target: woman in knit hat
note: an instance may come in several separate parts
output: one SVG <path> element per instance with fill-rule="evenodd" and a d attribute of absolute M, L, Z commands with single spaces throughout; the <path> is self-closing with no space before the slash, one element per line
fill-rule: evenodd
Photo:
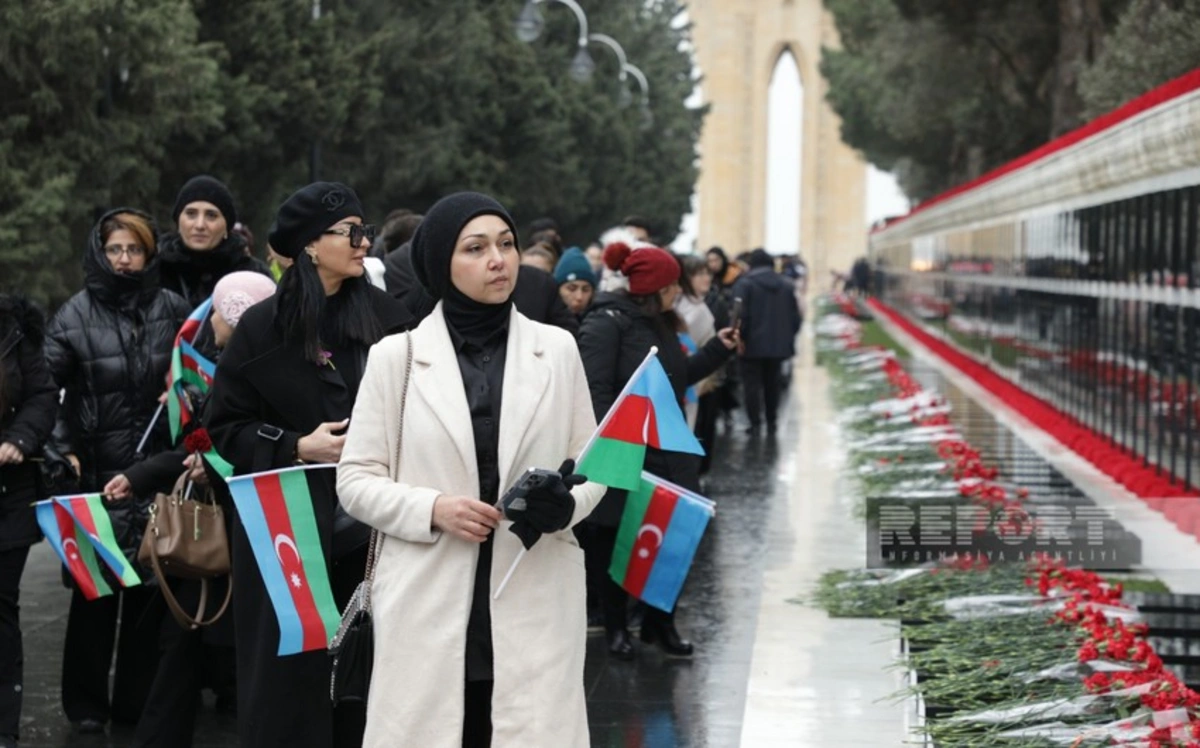
<path fill-rule="evenodd" d="M 589 306 L 595 293 L 596 277 L 586 256 L 578 247 L 572 247 L 565 252 L 555 268 L 554 274 L 562 299 L 572 314 L 581 319 Z"/>
<path fill-rule="evenodd" d="M 413 238 L 411 260 L 419 282 L 438 303 L 412 335 L 390 337 L 373 349 L 338 470 L 338 494 L 347 512 L 383 533 L 372 598 L 376 647 L 365 744 L 377 748 L 412 745 L 426 748 L 560 746 L 587 746 L 588 736 L 583 675 L 586 624 L 583 556 L 570 529 L 592 509 L 604 489 L 573 474 L 573 461 L 596 428 L 586 382 L 573 336 L 561 329 L 533 322 L 514 309 L 511 296 L 518 276 L 519 250 L 515 225 L 505 209 L 492 198 L 476 193 L 458 193 L 442 199 L 428 212 Z M 545 484 L 529 492 L 515 525 L 495 505 L 530 465 L 552 470 Z M 495 591 L 523 547 L 527 551 L 501 596 Z"/>
<path fill-rule="evenodd" d="M 233 195 L 223 183 L 211 176 L 201 175 L 188 180 L 178 193 L 172 212 L 172 220 L 177 230 L 164 236 L 160 242 L 162 286 L 181 295 L 194 307 L 208 299 L 218 281 L 226 274 L 237 271 L 251 271 L 268 274 L 266 264 L 248 254 L 245 238 L 233 230 L 238 220 Z"/>
<path fill-rule="evenodd" d="M 653 346 L 659 349 L 658 355 L 682 408 L 687 388 L 716 371 L 738 346 L 737 330 L 724 328 L 693 355 L 687 356 L 677 336 L 683 325 L 673 309 L 680 294 L 680 264 L 671 253 L 651 245 L 635 250 L 619 242 L 605 247 L 605 265 L 614 272 L 618 290 L 599 293 L 581 325 L 579 344 L 597 419 L 603 417 Z M 617 659 L 633 659 L 634 651 L 626 623 L 627 593 L 607 576 L 627 493 L 613 488 L 585 522 L 589 580 L 600 599 L 609 651 Z M 699 490 L 698 456 L 663 452 L 652 447 L 647 450 L 645 470 L 691 490 Z M 659 645 L 667 656 L 689 657 L 694 648 L 676 632 L 673 615 L 649 608 L 641 630 L 642 641 Z"/>
<path fill-rule="evenodd" d="M 408 329 L 412 320 L 404 306 L 373 286 L 365 276 L 364 263 L 374 231 L 364 223 L 362 205 L 353 190 L 339 183 L 317 182 L 294 193 L 280 207 L 268 240 L 276 252 L 295 261 L 283 274 L 277 294 L 245 311 L 216 367 L 208 427 L 215 447 L 242 474 L 288 467 L 300 463 L 335 463 L 340 458 L 348 421 L 363 375 L 368 349 L 386 335 Z M 356 745 L 361 736 L 363 710 L 339 705 L 336 718 L 329 697 L 329 661 L 325 651 L 277 657 L 280 631 L 265 585 L 254 563 L 233 565 L 237 657 L 239 741 L 243 747 Z M 368 530 L 339 511 L 333 470 L 308 474 L 315 518 L 336 604 L 343 608 L 364 574 Z M 239 517 L 235 517 L 231 543 L 234 559 L 252 558 L 251 545 Z M 217 305 L 230 310 L 231 299 L 223 294 Z"/>

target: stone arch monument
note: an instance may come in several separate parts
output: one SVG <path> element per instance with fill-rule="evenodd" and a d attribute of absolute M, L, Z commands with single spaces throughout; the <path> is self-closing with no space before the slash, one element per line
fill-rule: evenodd
<path fill-rule="evenodd" d="M 855 258 L 866 254 L 865 163 L 857 153 L 840 140 L 840 120 L 825 102 L 826 84 L 819 71 L 821 48 L 838 45 L 835 25 L 820 0 L 691 0 L 688 5 L 697 59 L 703 78 L 702 93 L 710 108 L 700 141 L 699 216 L 698 240 L 701 251 L 718 244 L 733 254 L 764 244 L 766 226 L 768 86 L 781 55 L 790 52 L 796 60 L 803 86 L 801 170 L 801 203 L 796 220 L 800 222 L 800 252 L 810 267 L 811 288 L 825 287 L 831 270 L 847 270 Z"/>

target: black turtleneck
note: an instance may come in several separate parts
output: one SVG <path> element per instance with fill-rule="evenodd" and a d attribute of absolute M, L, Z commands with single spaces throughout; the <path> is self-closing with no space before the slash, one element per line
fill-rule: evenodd
<path fill-rule="evenodd" d="M 472 424 L 481 502 L 496 503 L 501 489 L 498 459 L 499 423 L 506 356 L 510 304 L 484 305 L 466 298 L 454 289 L 462 298 L 451 304 L 449 293 L 443 308 L 457 308 L 456 320 L 472 322 L 471 335 L 464 334 L 447 312 L 447 323 L 461 373 Z M 471 681 L 484 681 L 493 679 L 489 591 L 494 532 L 480 547 L 473 588 L 472 605 L 468 621 L 466 648 L 466 678 Z M 503 310 L 505 314 L 501 317 L 495 309 Z M 463 309 L 472 304 L 476 309 Z"/>
<path fill-rule="evenodd" d="M 452 284 L 443 299 L 443 312 L 449 327 L 465 339 L 478 344 L 490 337 L 498 330 L 507 328 L 513 304 L 511 298 L 500 304 L 486 304 L 470 299 Z"/>

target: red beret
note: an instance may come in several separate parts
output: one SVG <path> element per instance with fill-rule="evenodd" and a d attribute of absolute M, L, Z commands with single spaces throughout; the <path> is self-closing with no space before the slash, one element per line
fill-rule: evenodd
<path fill-rule="evenodd" d="M 624 243 L 614 243 L 605 248 L 603 258 L 606 266 L 623 274 L 629 281 L 631 294 L 640 296 L 653 294 L 678 281 L 681 275 L 681 266 L 673 255 L 665 250 L 655 247 L 646 247 L 634 250 Z"/>

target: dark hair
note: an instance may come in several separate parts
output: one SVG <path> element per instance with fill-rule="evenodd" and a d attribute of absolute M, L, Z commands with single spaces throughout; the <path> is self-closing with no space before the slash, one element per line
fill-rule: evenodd
<path fill-rule="evenodd" d="M 415 211 L 408 208 L 394 208 L 385 217 L 383 222 L 385 226 L 394 221 L 401 218 L 412 215 L 416 215 Z"/>
<path fill-rule="evenodd" d="M 557 233 L 558 229 L 558 224 L 553 218 L 543 217 L 531 221 L 529 228 L 529 234 L 535 234 L 549 230 L 553 231 Z"/>
<path fill-rule="evenodd" d="M 389 253 L 410 241 L 424 216 L 406 210 L 402 215 L 391 218 L 384 224 L 381 234 L 382 245 L 385 253 Z"/>
<path fill-rule="evenodd" d="M 625 217 L 622 222 L 622 226 L 630 226 L 640 228 L 644 230 L 649 234 L 653 235 L 652 227 L 649 220 L 639 215 L 631 215 Z"/>
<path fill-rule="evenodd" d="M 686 329 L 684 322 L 674 310 L 663 310 L 661 297 L 658 292 L 642 295 L 637 295 L 626 292 L 617 292 L 623 293 L 651 320 L 660 338 L 664 340 L 670 340 L 676 337 L 679 332 Z"/>
<path fill-rule="evenodd" d="M 282 275 L 276 295 L 276 320 L 287 342 L 302 341 L 306 359 L 318 364 L 324 362 L 323 346 L 327 344 L 336 346 L 355 343 L 368 347 L 382 339 L 383 332 L 373 310 L 370 298 L 370 282 L 366 275 L 345 280 L 337 294 L 328 298 L 315 266 L 307 255 L 302 254 Z"/>
<path fill-rule="evenodd" d="M 702 272 L 709 272 L 706 261 L 700 257 L 693 254 L 676 255 L 682 270 L 679 282 L 683 293 L 693 299 L 699 298 L 692 281 L 692 277 Z"/>
<path fill-rule="evenodd" d="M 553 259 L 556 263 L 563 253 L 563 247 L 561 238 L 558 234 L 556 229 L 550 228 L 537 231 L 531 234 L 529 244 L 534 245 L 541 244 L 546 246 L 549 251 L 553 253 Z"/>
<path fill-rule="evenodd" d="M 233 233 L 241 236 L 245 240 L 247 254 L 253 254 L 255 239 L 253 233 L 247 225 L 238 221 L 230 230 Z"/>

